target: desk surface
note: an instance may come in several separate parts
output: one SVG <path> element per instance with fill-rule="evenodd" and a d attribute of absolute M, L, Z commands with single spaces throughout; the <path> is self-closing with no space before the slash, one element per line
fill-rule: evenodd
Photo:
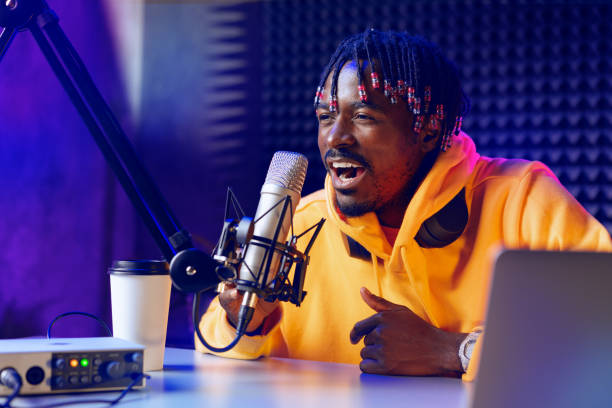
<path fill-rule="evenodd" d="M 118 405 L 128 408 L 145 407 L 171 407 L 188 408 L 192 406 L 227 407 L 280 407 L 284 408 L 305 407 L 362 407 L 375 408 L 401 406 L 420 407 L 463 407 L 467 405 L 468 386 L 457 379 L 426 377 L 393 377 L 362 374 L 357 366 L 350 365 L 275 358 L 269 358 L 252 361 L 235 360 L 201 354 L 196 351 L 170 348 L 166 350 L 164 371 L 150 373 L 151 378 L 143 390 L 131 391 Z M 74 395 L 34 396 L 15 399 L 12 404 L 14 408 L 39 406 L 63 401 L 94 398 L 113 399 L 118 393 L 86 393 Z"/>

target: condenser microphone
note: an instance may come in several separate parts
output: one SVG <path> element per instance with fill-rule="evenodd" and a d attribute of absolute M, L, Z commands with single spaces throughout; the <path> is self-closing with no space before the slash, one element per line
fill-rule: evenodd
<path fill-rule="evenodd" d="M 255 215 L 253 237 L 246 247 L 236 283 L 238 289 L 245 292 L 239 315 L 237 331 L 244 332 L 252 317 L 257 301 L 257 292 L 259 292 L 273 281 L 279 269 L 281 254 L 276 248 L 277 240 L 285 241 L 290 229 L 295 209 L 299 201 L 307 170 L 308 160 L 304 155 L 295 152 L 279 151 L 274 154 L 264 183 L 261 190 L 260 200 Z"/>

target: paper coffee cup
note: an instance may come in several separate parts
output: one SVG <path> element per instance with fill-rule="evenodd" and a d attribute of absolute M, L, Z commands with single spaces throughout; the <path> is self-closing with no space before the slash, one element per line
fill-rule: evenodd
<path fill-rule="evenodd" d="M 128 261 L 115 261 L 109 270 L 111 290 L 113 337 L 121 338 L 145 346 L 143 370 L 148 371 L 163 370 L 163 365 L 171 289 L 171 280 L 169 276 L 168 265 L 165 261 L 151 260 L 130 260 Z"/>

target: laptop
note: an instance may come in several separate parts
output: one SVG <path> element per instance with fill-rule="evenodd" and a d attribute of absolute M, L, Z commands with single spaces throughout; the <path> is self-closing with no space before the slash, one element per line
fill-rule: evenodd
<path fill-rule="evenodd" d="M 490 294 L 479 368 L 470 403 L 473 408 L 490 407 L 612 407 L 612 253 L 558 252 L 508 250 L 501 253 L 496 260 Z"/>

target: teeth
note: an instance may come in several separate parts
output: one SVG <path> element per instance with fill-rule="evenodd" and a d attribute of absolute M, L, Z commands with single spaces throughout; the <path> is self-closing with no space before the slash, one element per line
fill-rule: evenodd
<path fill-rule="evenodd" d="M 339 180 L 343 182 L 346 182 L 353 179 L 359 175 L 361 170 L 363 170 L 363 166 L 350 162 L 332 162 L 331 167 L 334 171 Z"/>
<path fill-rule="evenodd" d="M 335 162 L 331 164 L 333 168 L 356 168 L 363 167 L 356 164 L 351 163 L 347 162 Z"/>

